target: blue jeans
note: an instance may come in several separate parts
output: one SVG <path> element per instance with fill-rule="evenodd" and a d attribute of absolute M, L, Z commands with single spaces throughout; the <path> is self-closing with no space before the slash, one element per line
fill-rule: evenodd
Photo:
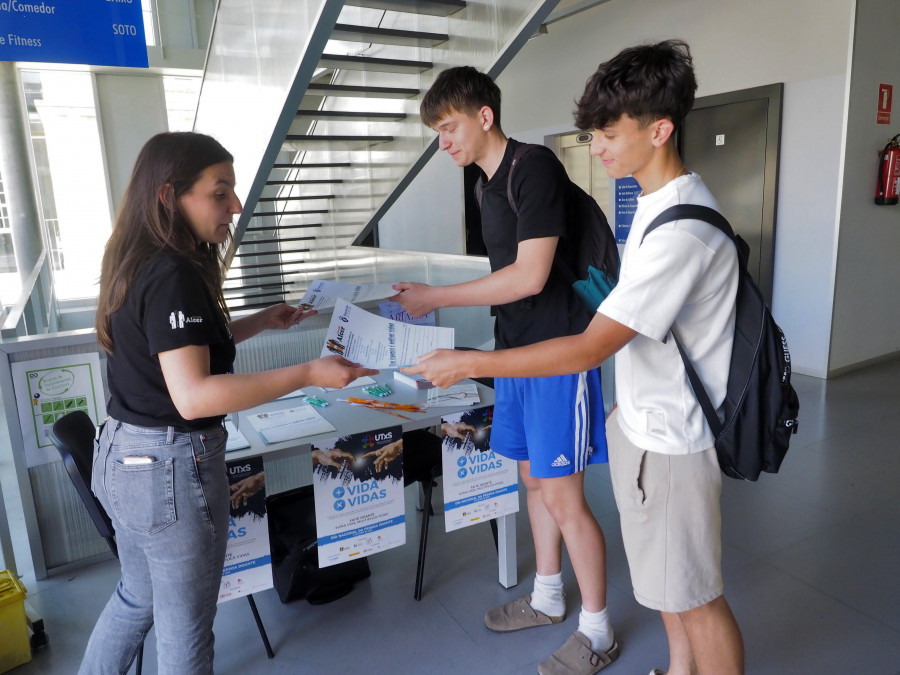
<path fill-rule="evenodd" d="M 109 419 L 102 429 L 94 457 L 91 488 L 109 514 L 115 529 L 122 577 L 93 630 L 79 672 L 92 675 L 127 672 L 147 631 L 155 624 L 159 675 L 213 673 L 213 626 L 228 534 L 229 491 L 225 465 L 226 430 L 220 426 L 196 432 L 178 432 L 171 428 L 144 428 Z M 124 464 L 125 456 L 151 457 L 151 463 Z"/>

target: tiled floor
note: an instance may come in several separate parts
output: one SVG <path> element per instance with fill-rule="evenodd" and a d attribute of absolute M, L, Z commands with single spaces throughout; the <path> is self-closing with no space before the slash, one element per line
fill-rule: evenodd
<path fill-rule="evenodd" d="M 827 381 L 794 375 L 801 400 L 801 425 L 781 472 L 749 485 L 726 479 L 723 501 L 726 595 L 741 625 L 746 645 L 748 674 L 897 675 L 900 671 L 900 448 L 900 360 Z M 408 545 L 370 558 L 372 576 L 346 597 L 330 605 L 281 604 L 272 590 L 256 597 L 277 657 L 267 661 L 247 603 L 239 599 L 221 607 L 216 620 L 216 669 L 219 674 L 238 673 L 494 674 L 535 673 L 537 663 L 559 646 L 576 627 L 579 602 L 570 566 L 563 571 L 569 588 L 569 617 L 563 624 L 509 635 L 491 634 L 481 623 L 485 609 L 531 590 L 534 567 L 526 512 L 519 513 L 519 587 L 505 591 L 496 581 L 496 558 L 487 525 L 445 534 L 440 517 L 431 526 L 423 600 L 413 600 L 417 532 L 413 488 L 408 491 Z M 111 560 L 41 582 L 26 578 L 30 601 L 45 619 L 51 643 L 14 674 L 74 672 L 94 621 L 117 580 L 117 564 Z M 632 596 L 607 468 L 592 466 L 587 479 L 590 503 L 606 534 L 609 548 L 609 606 L 623 653 L 605 672 L 642 675 L 667 663 L 666 639 L 658 615 L 637 605 Z M 150 635 L 144 673 L 155 674 L 154 641 Z"/>

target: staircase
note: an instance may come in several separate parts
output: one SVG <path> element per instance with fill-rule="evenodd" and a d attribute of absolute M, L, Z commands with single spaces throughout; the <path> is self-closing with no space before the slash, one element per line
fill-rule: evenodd
<path fill-rule="evenodd" d="M 278 301 L 297 302 L 312 279 L 347 279 L 348 272 L 365 278 L 373 252 L 366 246 L 378 246 L 378 221 L 437 149 L 435 133 L 423 126 L 417 113 L 421 99 L 439 72 L 454 65 L 472 65 L 496 78 L 557 3 L 528 0 L 307 0 L 303 3 L 285 0 L 280 12 L 273 11 L 272 0 L 220 0 L 195 129 L 214 135 L 233 153 L 244 209 L 237 223 L 225 290 L 232 311 L 266 306 Z M 239 35 L 246 44 L 248 30 L 253 37 L 253 47 L 234 44 Z M 234 109 L 234 96 L 242 96 L 238 111 Z M 272 113 L 271 99 L 281 108 Z"/>

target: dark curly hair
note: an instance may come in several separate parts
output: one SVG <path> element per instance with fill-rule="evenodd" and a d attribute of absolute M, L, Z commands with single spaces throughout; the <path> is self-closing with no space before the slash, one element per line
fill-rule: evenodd
<path fill-rule="evenodd" d="M 581 130 L 602 129 L 616 122 L 624 113 L 644 126 L 657 119 L 666 118 L 671 120 L 677 129 L 693 106 L 695 92 L 697 87 L 689 45 L 680 40 L 667 40 L 654 44 L 641 45 L 625 49 L 612 59 L 601 64 L 587 82 L 583 95 L 576 101 L 575 124 Z"/>

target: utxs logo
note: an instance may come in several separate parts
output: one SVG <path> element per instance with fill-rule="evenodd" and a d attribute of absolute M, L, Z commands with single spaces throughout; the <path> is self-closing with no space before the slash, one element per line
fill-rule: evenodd
<path fill-rule="evenodd" d="M 246 464 L 248 465 L 238 466 L 234 465 L 229 467 L 228 471 L 229 475 L 241 475 L 245 473 L 250 473 L 252 470 L 251 464 Z"/>
<path fill-rule="evenodd" d="M 392 432 L 380 432 L 368 436 L 363 439 L 362 446 L 363 449 L 371 447 L 375 447 L 376 443 L 384 441 L 391 442 L 392 440 Z"/>

